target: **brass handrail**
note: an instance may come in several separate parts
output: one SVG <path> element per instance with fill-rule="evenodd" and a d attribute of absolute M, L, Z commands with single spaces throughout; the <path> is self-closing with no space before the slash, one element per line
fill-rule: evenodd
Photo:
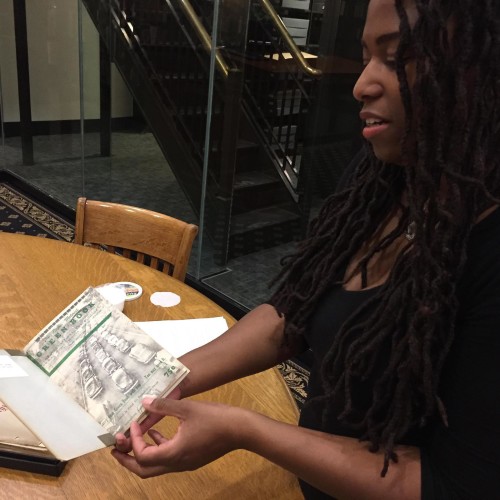
<path fill-rule="evenodd" d="M 280 33 L 286 44 L 292 56 L 304 72 L 314 77 L 319 77 L 323 74 L 321 70 L 312 67 L 308 64 L 300 50 L 289 33 L 282 19 L 277 13 L 269 0 L 260 0 L 263 7 Z M 212 41 L 189 1 L 190 0 L 179 0 L 180 6 L 195 30 L 205 49 L 210 52 L 212 48 Z M 218 49 L 216 49 L 216 63 L 219 69 L 226 78 L 229 72 L 229 67 Z"/>
<path fill-rule="evenodd" d="M 266 12 L 270 17 L 289 49 L 293 57 L 304 72 L 314 77 L 319 77 L 323 74 L 321 70 L 312 67 L 308 65 L 302 53 L 290 35 L 282 19 L 277 13 L 269 0 L 259 0 Z"/>
<path fill-rule="evenodd" d="M 202 24 L 189 1 L 190 0 L 179 0 L 179 2 L 183 11 L 187 17 L 202 43 L 203 47 L 210 53 L 212 49 L 212 40 Z M 217 48 L 215 56 L 217 66 L 224 76 L 227 78 L 229 73 L 229 67 L 220 53 L 220 52 Z"/>

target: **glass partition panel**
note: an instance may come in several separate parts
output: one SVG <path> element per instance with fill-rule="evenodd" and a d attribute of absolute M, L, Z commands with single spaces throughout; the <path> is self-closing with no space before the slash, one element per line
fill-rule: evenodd
<path fill-rule="evenodd" d="M 82 194 L 89 198 L 124 203 L 178 216 L 186 214 L 180 210 L 173 210 L 178 205 L 186 206 L 186 200 L 173 197 L 173 190 L 179 191 L 177 184 L 169 190 L 173 176 L 160 145 L 165 140 L 151 113 L 151 105 L 146 101 L 144 114 L 141 108 L 144 104 L 144 80 L 153 78 L 157 71 L 148 53 L 148 44 L 142 29 L 143 11 L 151 10 L 152 3 L 138 4 L 139 12 L 131 8 L 127 3 L 79 0 L 80 44 L 81 111 L 83 131 L 83 181 Z M 162 18 L 156 15 L 150 17 L 159 21 L 157 29 L 162 30 Z M 141 53 L 141 59 L 137 61 L 134 53 Z M 153 98 L 162 99 L 158 92 Z"/>
<path fill-rule="evenodd" d="M 221 151 L 221 157 L 212 155 L 208 170 L 217 174 L 207 185 L 207 193 L 213 193 L 218 203 L 215 210 L 207 203 L 206 239 L 212 244 L 203 246 L 203 257 L 212 256 L 220 271 L 200 275 L 202 282 L 249 309 L 266 300 L 272 291 L 268 284 L 281 268 L 281 260 L 294 251 L 296 242 L 304 236 L 310 220 L 317 212 L 324 199 L 334 191 L 343 170 L 359 147 L 358 107 L 352 96 L 352 88 L 362 68 L 360 39 L 368 1 L 282 0 L 276 3 L 265 0 L 222 0 L 218 20 L 218 39 L 219 53 L 230 69 L 228 78 L 218 77 L 224 107 L 218 132 L 212 128 L 210 151 Z M 212 3 L 200 2 L 205 10 L 215 10 Z M 215 222 L 210 226 L 211 210 Z"/>
<path fill-rule="evenodd" d="M 167 72 L 171 64 L 183 64 L 183 57 L 175 51 L 166 35 L 174 37 L 174 45 L 182 32 L 180 25 L 175 31 L 175 14 L 165 1 L 115 1 L 111 2 L 83 0 L 84 15 L 89 16 L 98 44 L 91 62 L 86 51 L 84 55 L 85 66 L 84 79 L 96 74 L 97 99 L 92 104 L 92 114 L 87 110 L 86 144 L 92 144 L 96 151 L 95 155 L 85 155 L 85 192 L 87 197 L 119 202 L 157 211 L 197 223 L 197 218 L 176 176 L 176 170 L 183 168 L 178 159 L 183 157 L 176 149 L 178 129 L 172 104 L 178 102 L 178 95 L 167 86 L 175 79 Z M 176 82 L 175 91 L 182 94 L 184 90 L 181 82 Z M 188 41 L 183 48 L 189 50 Z"/>
<path fill-rule="evenodd" d="M 77 3 L 60 0 L 27 0 L 13 1 L 4 0 L 0 3 L 1 35 L 0 56 L 4 109 L 4 125 L 5 139 L 2 168 L 10 170 L 38 189 L 65 202 L 69 202 L 68 193 L 78 194 L 82 188 L 80 117 L 79 49 Z"/>

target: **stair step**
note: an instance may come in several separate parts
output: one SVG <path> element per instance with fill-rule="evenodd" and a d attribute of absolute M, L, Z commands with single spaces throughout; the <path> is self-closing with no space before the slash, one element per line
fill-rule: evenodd
<path fill-rule="evenodd" d="M 207 110 L 206 106 L 186 106 L 178 110 L 180 116 L 187 117 L 197 117 L 202 116 L 206 117 Z M 221 109 L 220 105 L 212 108 L 212 115 L 221 115 Z"/>
<path fill-rule="evenodd" d="M 208 79 L 209 81 L 208 75 L 202 72 L 191 72 L 187 73 L 182 71 L 176 72 L 161 73 L 160 75 L 162 79 L 168 81 L 172 80 L 176 81 L 189 82 L 197 83 L 198 85 L 201 83 L 206 83 L 208 86 Z"/>
<path fill-rule="evenodd" d="M 236 148 L 239 151 L 252 151 L 256 149 L 258 150 L 259 146 L 257 144 L 247 140 L 239 138 L 237 141 Z M 211 147 L 210 149 L 212 153 L 218 153 L 220 150 L 220 144 L 216 143 L 217 142 L 213 142 L 211 143 Z"/>
<path fill-rule="evenodd" d="M 177 41 L 159 40 L 152 38 L 149 33 L 143 31 L 137 34 L 138 38 L 141 45 L 144 49 L 156 49 L 168 51 L 175 51 L 185 49 L 191 51 L 193 50 L 191 45 L 187 42 Z"/>
<path fill-rule="evenodd" d="M 271 175 L 264 172 L 252 170 L 253 171 L 238 172 L 235 179 L 234 188 L 236 190 L 250 189 L 277 183 L 278 179 L 274 176 Z"/>
<path fill-rule="evenodd" d="M 228 253 L 228 258 L 233 258 L 276 246 L 296 240 L 300 239 L 300 219 L 298 215 L 292 211 L 276 206 L 236 215 L 232 217 Z"/>
<path fill-rule="evenodd" d="M 279 204 L 288 202 L 290 198 L 286 190 L 282 188 L 282 184 L 277 175 L 266 172 L 251 170 L 236 173 L 234 187 L 233 210 L 234 215 L 275 206 Z M 268 218 L 267 214 L 263 215 Z"/>
<path fill-rule="evenodd" d="M 259 164 L 258 159 L 259 145 L 243 139 L 238 139 L 236 146 L 236 167 L 237 171 L 255 170 L 255 165 Z M 216 134 L 221 132 L 218 127 L 220 124 L 220 115 L 216 115 L 212 117 L 212 132 L 210 146 L 210 164 L 215 167 L 221 164 L 222 156 L 220 137 L 218 139 Z M 200 137 L 196 143 L 199 147 L 201 151 L 205 152 L 204 143 L 204 137 Z M 239 175 L 237 172 L 236 174 L 237 178 Z"/>
<path fill-rule="evenodd" d="M 235 215 L 232 219 L 230 234 L 234 235 L 246 233 L 260 229 L 273 227 L 282 224 L 299 220 L 299 216 L 291 210 L 277 206 L 272 207 L 267 207 Z"/>

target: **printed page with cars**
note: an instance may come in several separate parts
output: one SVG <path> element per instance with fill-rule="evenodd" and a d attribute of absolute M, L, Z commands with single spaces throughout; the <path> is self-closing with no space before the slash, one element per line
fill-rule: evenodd
<path fill-rule="evenodd" d="M 126 431 L 132 421 L 142 419 L 145 415 L 141 402 L 144 395 L 164 396 L 173 390 L 188 373 L 188 369 L 93 288 L 88 288 L 49 324 L 20 352 L 0 351 L 0 400 L 59 459 L 66 460 L 112 444 L 116 433 Z M 2 428 L 2 442 L 9 443 Z M 85 435 L 77 438 L 75 434 Z"/>

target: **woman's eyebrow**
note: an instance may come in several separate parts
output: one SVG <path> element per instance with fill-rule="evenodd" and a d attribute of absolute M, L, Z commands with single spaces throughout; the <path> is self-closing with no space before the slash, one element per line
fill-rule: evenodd
<path fill-rule="evenodd" d="M 375 39 L 375 43 L 377 46 L 382 45 L 391 41 L 396 40 L 400 38 L 400 34 L 399 30 L 394 32 L 386 33 L 379 36 Z M 366 49 L 367 45 L 366 43 L 363 39 L 361 42 L 362 47 Z"/>

